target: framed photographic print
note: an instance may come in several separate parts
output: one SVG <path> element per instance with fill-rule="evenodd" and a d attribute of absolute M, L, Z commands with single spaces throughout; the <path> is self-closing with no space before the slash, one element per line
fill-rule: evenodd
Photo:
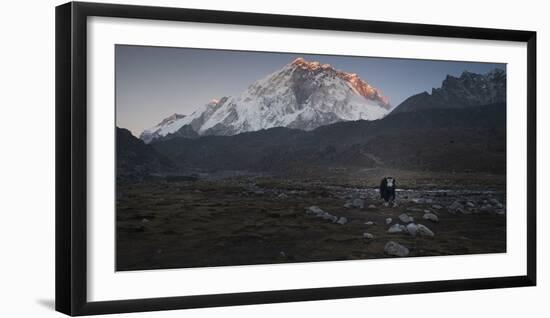
<path fill-rule="evenodd" d="M 525 31 L 155 7 L 72 2 L 56 7 L 56 309 L 69 315 L 84 315 L 480 289 L 527 286 L 536 284 L 536 134 L 536 32 Z"/>

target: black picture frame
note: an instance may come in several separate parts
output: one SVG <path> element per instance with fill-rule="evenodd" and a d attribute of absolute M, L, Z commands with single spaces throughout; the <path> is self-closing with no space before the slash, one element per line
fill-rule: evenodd
<path fill-rule="evenodd" d="M 527 286 L 535 286 L 536 282 L 536 32 L 511 30 L 357 20 L 220 11 L 159 7 L 70 2 L 56 7 L 56 217 L 56 310 L 69 315 L 85 315 L 207 307 L 376 296 Z M 527 43 L 527 201 L 527 275 L 520 276 L 372 285 L 360 286 L 304 289 L 158 298 L 91 302 L 87 301 L 87 226 L 86 222 L 87 191 L 87 105 L 87 70 L 87 18 L 91 16 L 212 23 L 360 32 L 387 34 L 493 40 Z"/>

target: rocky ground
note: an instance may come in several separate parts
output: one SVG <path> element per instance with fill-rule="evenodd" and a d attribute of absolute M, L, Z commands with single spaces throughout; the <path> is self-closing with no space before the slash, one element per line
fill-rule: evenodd
<path fill-rule="evenodd" d="M 349 174 L 344 171 L 335 171 L 341 178 L 333 178 L 331 173 L 326 173 L 322 179 L 314 176 L 274 176 L 226 173 L 215 176 L 205 174 L 195 178 L 154 179 L 137 183 L 119 182 L 117 189 L 117 270 L 131 270 L 320 261 L 382 258 L 387 257 L 451 255 L 506 252 L 505 176 L 466 174 L 446 174 L 438 175 L 397 171 L 362 171 Z M 397 178 L 399 187 L 395 202 L 389 205 L 380 199 L 376 187 L 381 175 L 392 175 Z"/>

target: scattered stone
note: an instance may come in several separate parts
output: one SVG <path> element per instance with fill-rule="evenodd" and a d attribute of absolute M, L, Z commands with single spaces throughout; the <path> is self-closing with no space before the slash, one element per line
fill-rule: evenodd
<path fill-rule="evenodd" d="M 393 241 L 389 241 L 385 246 L 384 248 L 384 252 L 389 255 L 394 256 L 403 257 L 408 256 L 409 252 L 408 248 Z"/>
<path fill-rule="evenodd" d="M 406 230 L 406 227 L 403 225 L 397 223 L 397 224 L 392 225 L 388 230 L 387 232 L 390 233 L 400 233 Z"/>
<path fill-rule="evenodd" d="M 144 218 L 140 221 L 143 223 L 147 223 L 150 221 L 146 218 Z"/>
<path fill-rule="evenodd" d="M 401 213 L 403 214 L 399 215 L 399 220 L 400 218 L 401 222 L 405 223 L 409 223 L 414 221 L 413 217 L 410 216 L 405 213 Z"/>
<path fill-rule="evenodd" d="M 498 209 L 503 209 L 504 207 L 505 206 L 501 203 L 499 203 L 495 205 Z"/>
<path fill-rule="evenodd" d="M 485 204 L 487 205 L 483 205 L 479 210 L 482 212 L 491 212 L 493 210 L 493 206 L 489 205 L 491 204 Z"/>
<path fill-rule="evenodd" d="M 466 206 L 470 208 L 474 208 L 475 206 L 475 204 L 473 202 L 469 201 L 466 203 Z"/>
<path fill-rule="evenodd" d="M 322 209 L 317 206 L 311 206 L 307 208 L 306 209 L 306 213 L 308 214 L 321 215 L 325 213 Z"/>
<path fill-rule="evenodd" d="M 423 219 L 431 221 L 436 223 L 439 222 L 438 216 L 436 214 L 432 213 L 427 213 L 423 215 Z"/>
<path fill-rule="evenodd" d="M 417 229 L 418 233 L 422 236 L 427 236 L 432 237 L 435 235 L 433 231 L 432 231 L 427 227 L 421 224 L 417 224 Z"/>
<path fill-rule="evenodd" d="M 284 193 L 282 193 L 278 195 L 278 198 L 281 199 L 287 199 L 288 197 L 289 196 Z"/>
<path fill-rule="evenodd" d="M 349 201 L 345 203 L 344 206 L 346 208 L 352 208 L 353 206 L 352 202 L 349 202 Z"/>
<path fill-rule="evenodd" d="M 339 217 L 341 218 L 337 219 L 336 223 L 342 225 L 346 224 L 347 222 L 348 224 L 348 219 L 345 217 Z"/>
<path fill-rule="evenodd" d="M 456 201 L 455 201 L 448 207 L 449 211 L 450 212 L 454 214 L 458 212 L 463 213 L 464 211 L 464 207 L 458 200 Z"/>
<path fill-rule="evenodd" d="M 376 206 L 374 204 L 370 204 L 368 207 L 368 209 L 376 209 Z"/>
<path fill-rule="evenodd" d="M 505 210 L 503 209 L 498 209 L 500 210 L 496 210 L 495 213 L 495 214 L 500 215 L 505 215 Z"/>
<path fill-rule="evenodd" d="M 497 200 L 498 199 L 492 198 L 490 200 L 489 198 L 489 203 L 493 204 L 491 205 L 497 205 L 501 203 Z"/>
<path fill-rule="evenodd" d="M 443 207 L 441 205 L 435 204 L 431 206 L 433 207 L 431 208 L 438 210 L 442 209 Z"/>
<path fill-rule="evenodd" d="M 366 232 L 363 233 L 363 238 L 368 240 L 373 239 L 374 239 L 374 235 L 370 233 Z"/>
<path fill-rule="evenodd" d="M 406 227 L 406 231 L 412 236 L 416 236 L 417 232 L 417 225 L 413 223 L 409 223 Z"/>
<path fill-rule="evenodd" d="M 387 226 L 388 225 L 392 222 L 392 218 L 386 218 L 385 223 L 386 221 Z"/>
<path fill-rule="evenodd" d="M 411 208 L 407 208 L 407 211 L 412 212 L 421 212 L 424 210 L 419 208 L 415 208 L 409 207 Z"/>
<path fill-rule="evenodd" d="M 392 207 L 398 207 L 399 206 L 397 202 L 393 201 L 392 203 Z"/>
<path fill-rule="evenodd" d="M 372 221 L 368 221 L 363 224 L 367 225 L 374 225 L 374 222 Z"/>
<path fill-rule="evenodd" d="M 352 201 L 352 206 L 356 208 L 363 209 L 364 207 L 365 201 L 363 199 L 357 198 Z"/>
<path fill-rule="evenodd" d="M 387 202 L 385 202 L 383 203 L 384 207 L 388 207 L 389 205 L 389 203 Z"/>

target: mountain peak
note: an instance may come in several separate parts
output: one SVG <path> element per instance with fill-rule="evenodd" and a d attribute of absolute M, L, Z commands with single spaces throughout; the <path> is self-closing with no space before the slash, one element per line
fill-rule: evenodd
<path fill-rule="evenodd" d="M 388 100 L 380 91 L 361 79 L 357 73 L 350 73 L 334 69 L 330 64 L 323 64 L 318 61 L 308 61 L 303 58 L 297 58 L 280 69 L 253 83 L 238 96 L 214 99 L 199 107 L 186 117 L 174 120 L 170 125 L 152 128 L 143 132 L 141 138 L 146 142 L 171 135 L 192 138 L 202 135 L 232 135 L 277 127 L 284 127 L 303 130 L 312 130 L 318 127 L 341 121 L 370 120 L 380 119 L 386 115 L 390 107 Z"/>
<path fill-rule="evenodd" d="M 327 70 L 329 69 L 334 70 L 330 64 L 321 64 L 320 62 L 316 61 L 308 61 L 301 57 L 299 57 L 290 63 L 290 64 L 299 68 L 312 71 L 321 70 Z"/>
<path fill-rule="evenodd" d="M 346 81 L 350 87 L 359 95 L 374 101 L 378 102 L 379 105 L 388 110 L 391 108 L 388 98 L 382 94 L 382 93 L 379 89 L 375 88 L 365 81 L 361 79 L 357 73 L 351 73 L 335 69 L 329 64 L 322 64 L 318 61 L 308 61 L 301 57 L 299 57 L 290 63 L 290 65 L 300 69 L 312 72 L 323 72 L 330 74 Z"/>
<path fill-rule="evenodd" d="M 496 68 L 484 74 L 480 74 L 468 71 L 462 72 L 460 76 L 447 75 L 443 81 L 440 88 L 433 88 L 431 94 L 425 93 L 418 94 L 411 96 L 394 109 L 393 113 L 421 110 L 431 108 L 461 108 L 501 103 L 506 102 L 506 71 L 502 69 Z"/>
<path fill-rule="evenodd" d="M 173 122 L 177 120 L 185 117 L 186 115 L 175 113 L 165 118 L 159 123 L 154 127 L 159 127 L 164 126 Z"/>

